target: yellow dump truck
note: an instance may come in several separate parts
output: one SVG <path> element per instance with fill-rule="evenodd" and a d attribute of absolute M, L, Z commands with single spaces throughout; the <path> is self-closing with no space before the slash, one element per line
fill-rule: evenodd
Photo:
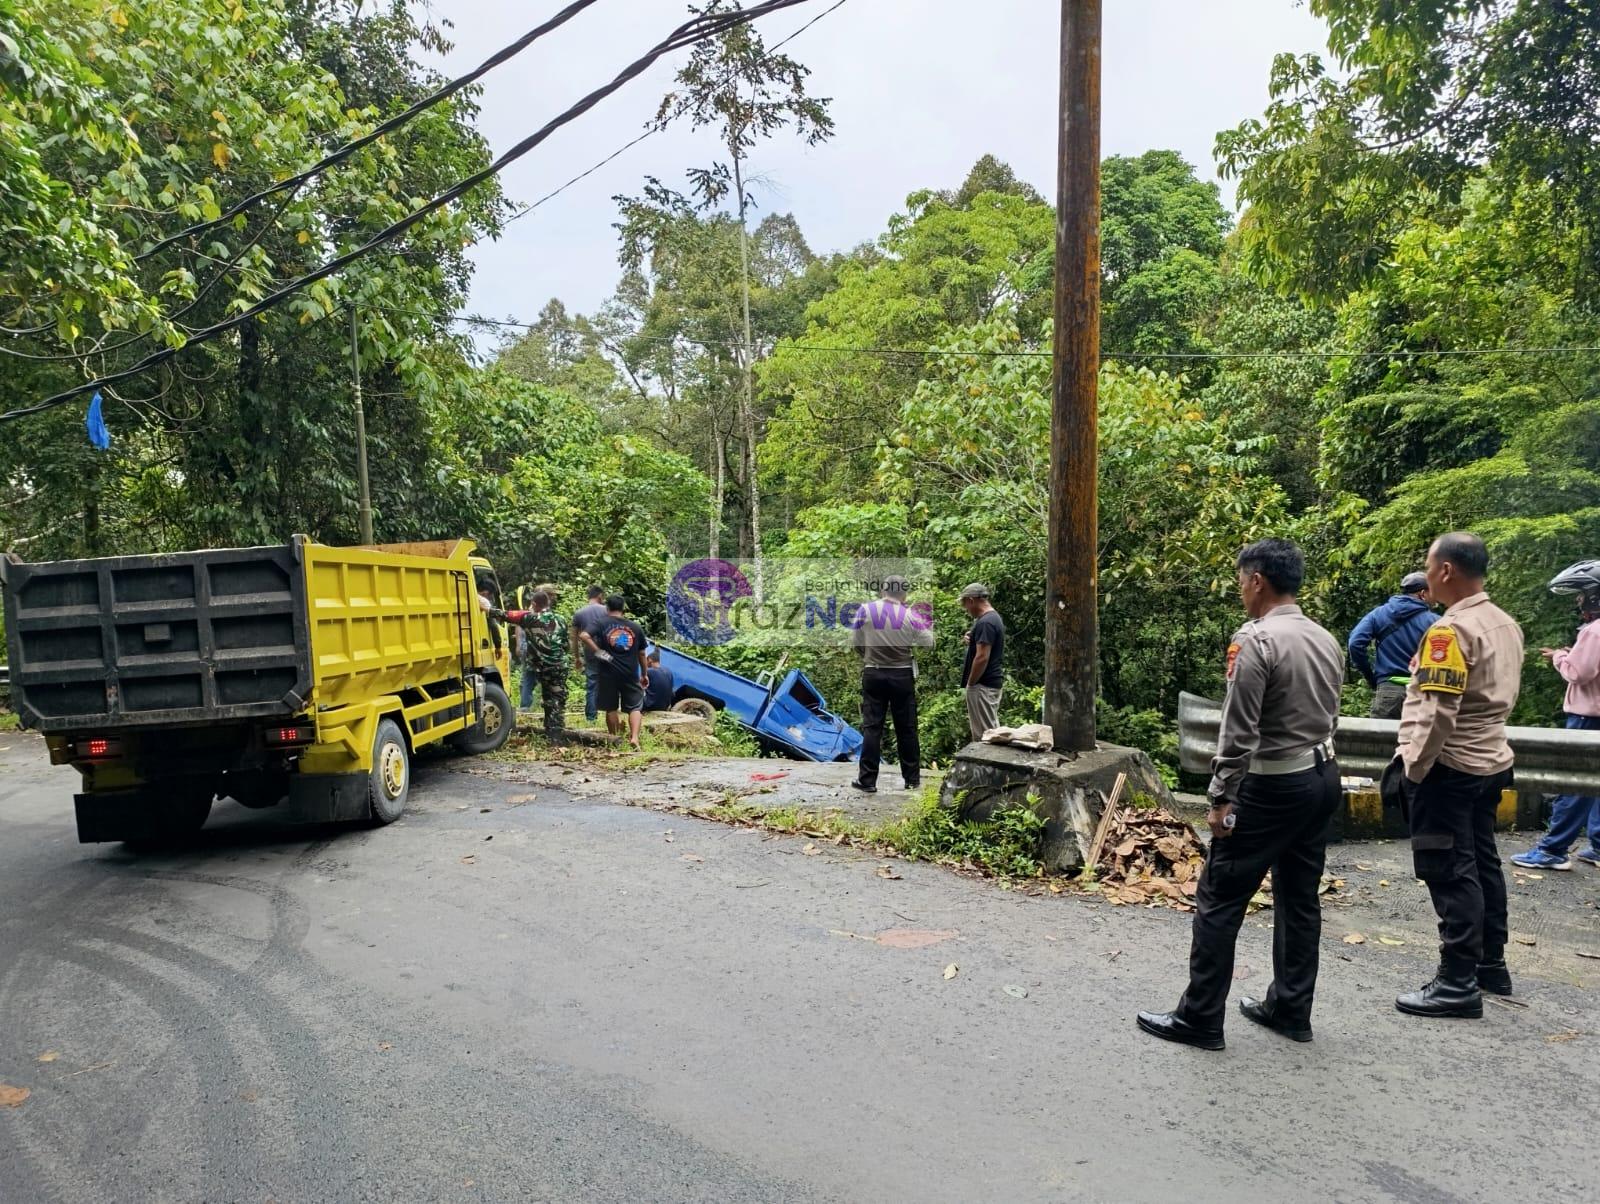
<path fill-rule="evenodd" d="M 203 827 L 218 795 L 252 807 L 284 806 L 286 815 L 308 821 L 394 821 L 406 807 L 414 753 L 439 742 L 473 754 L 500 748 L 512 729 L 506 640 L 485 611 L 502 603 L 494 571 L 469 540 L 332 548 L 297 535 L 287 545 L 39 563 L 0 557 L 13 706 L 25 726 L 45 733 L 53 763 L 74 765 L 84 788 L 75 797 L 79 838 L 85 842 L 168 837 Z"/>

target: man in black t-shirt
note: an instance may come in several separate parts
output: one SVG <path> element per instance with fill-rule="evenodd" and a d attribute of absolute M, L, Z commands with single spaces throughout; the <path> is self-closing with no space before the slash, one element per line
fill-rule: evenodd
<path fill-rule="evenodd" d="M 999 707 L 1004 678 L 1004 655 L 1005 627 L 1001 617 L 991 604 L 988 587 L 980 583 L 973 583 L 964 588 L 959 597 L 962 607 L 975 622 L 964 639 L 966 650 L 962 676 L 971 740 L 980 742 L 985 731 L 999 726 Z"/>
<path fill-rule="evenodd" d="M 597 664 L 596 695 L 598 706 L 606 711 L 607 729 L 613 735 L 621 735 L 623 711 L 628 714 L 628 742 L 633 751 L 639 751 L 647 667 L 647 636 L 640 625 L 625 616 L 626 602 L 622 595 L 613 594 L 606 599 L 606 616 L 578 636 Z"/>

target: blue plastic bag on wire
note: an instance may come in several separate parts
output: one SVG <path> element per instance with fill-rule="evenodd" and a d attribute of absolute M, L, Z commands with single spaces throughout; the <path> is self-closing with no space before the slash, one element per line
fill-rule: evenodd
<path fill-rule="evenodd" d="M 93 396 L 86 415 L 85 424 L 89 440 L 93 446 L 100 450 L 107 450 L 111 442 L 111 437 L 103 417 L 102 408 L 102 394 L 97 390 Z"/>

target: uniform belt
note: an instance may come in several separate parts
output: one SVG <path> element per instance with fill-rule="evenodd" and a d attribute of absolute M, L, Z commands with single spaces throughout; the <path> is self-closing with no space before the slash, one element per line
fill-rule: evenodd
<path fill-rule="evenodd" d="M 1321 762 L 1335 758 L 1333 742 L 1329 739 L 1291 757 L 1279 759 L 1251 758 L 1247 772 L 1262 776 L 1272 776 L 1296 773 L 1316 768 Z"/>

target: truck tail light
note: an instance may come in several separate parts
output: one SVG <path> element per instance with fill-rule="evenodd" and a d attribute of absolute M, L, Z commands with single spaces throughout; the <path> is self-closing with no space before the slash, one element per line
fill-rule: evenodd
<path fill-rule="evenodd" d="M 280 746 L 306 745 L 315 741 L 314 730 L 311 726 L 289 726 L 269 729 L 265 732 L 266 741 L 269 745 Z"/>
<path fill-rule="evenodd" d="M 105 738 L 90 738 L 76 742 L 74 748 L 76 756 L 83 759 L 107 759 L 120 756 L 122 751 L 121 742 Z"/>

